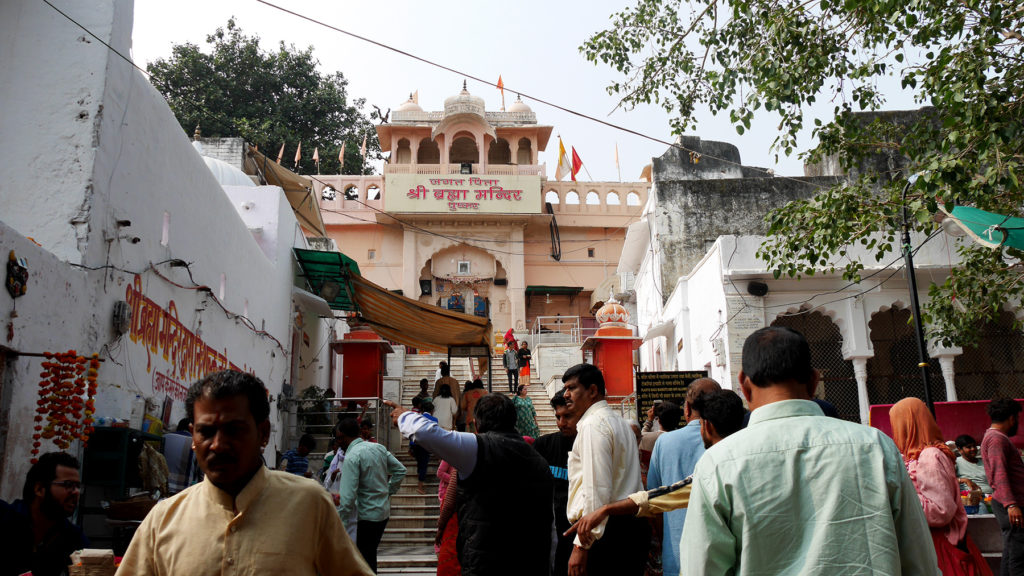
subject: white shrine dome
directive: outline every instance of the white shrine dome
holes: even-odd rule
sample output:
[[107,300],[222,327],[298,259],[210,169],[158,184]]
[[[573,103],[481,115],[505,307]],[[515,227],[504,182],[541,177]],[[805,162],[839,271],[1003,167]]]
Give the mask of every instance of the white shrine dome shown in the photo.
[[468,91],[464,82],[462,91],[458,94],[447,98],[444,103],[444,114],[446,117],[460,114],[473,114],[484,118],[485,111],[485,102],[483,98],[471,95]]
[[527,104],[522,101],[520,96],[517,94],[517,99],[513,104],[509,106],[508,111],[518,113],[529,113],[533,111]]
[[402,112],[422,112],[422,109],[415,101],[412,94],[410,94],[409,99],[400,105],[395,111]]

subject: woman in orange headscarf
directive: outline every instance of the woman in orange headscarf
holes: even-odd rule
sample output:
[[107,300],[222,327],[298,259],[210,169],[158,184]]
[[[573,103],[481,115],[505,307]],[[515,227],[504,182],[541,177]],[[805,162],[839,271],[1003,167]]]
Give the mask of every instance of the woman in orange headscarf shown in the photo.
[[895,442],[901,453],[922,505],[936,551],[939,567],[943,575],[991,576],[991,570],[972,540],[966,535],[967,515],[959,495],[959,487],[955,471],[955,457],[951,450],[944,444],[942,434],[934,418],[924,403],[918,398],[907,398],[895,404],[889,412]]

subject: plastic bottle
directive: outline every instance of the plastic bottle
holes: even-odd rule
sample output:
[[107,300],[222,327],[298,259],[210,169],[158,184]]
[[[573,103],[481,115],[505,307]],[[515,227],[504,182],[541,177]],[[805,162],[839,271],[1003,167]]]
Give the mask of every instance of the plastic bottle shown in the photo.
[[132,403],[129,424],[129,428],[139,430],[141,430],[142,425],[145,412],[145,401],[140,395],[136,395]]

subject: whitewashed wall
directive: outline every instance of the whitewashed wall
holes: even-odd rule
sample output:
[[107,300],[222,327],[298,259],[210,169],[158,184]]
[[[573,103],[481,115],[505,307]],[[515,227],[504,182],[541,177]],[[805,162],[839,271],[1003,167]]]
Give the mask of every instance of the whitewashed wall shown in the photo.
[[[243,188],[225,193],[189,142],[161,96],[138,71],[47,6],[32,0],[0,2],[0,65],[0,133],[5,162],[0,165],[0,248],[5,256],[10,248],[30,258],[29,294],[17,300],[18,317],[11,319],[14,338],[0,340],[0,346],[20,352],[67,351],[100,352],[105,359],[100,370],[97,415],[127,418],[136,392],[160,401],[168,394],[175,398],[174,419],[183,415],[182,389],[199,377],[201,368],[173,356],[174,349],[144,330],[144,311],[181,335],[189,334],[227,362],[263,378],[275,403],[289,376],[293,320],[291,247],[304,242],[282,192],[275,188]],[[18,356],[8,362],[3,375],[9,421],[0,474],[0,499],[15,496],[27,471],[40,358]],[[131,0],[57,0],[56,4],[124,54],[129,54],[132,17]],[[138,302],[134,331],[119,337],[112,331],[111,314],[117,300]],[[5,291],[0,291],[0,309],[6,317],[14,305]],[[314,336],[318,350],[327,331],[317,325]],[[304,375],[320,383],[327,367]],[[266,454],[272,459],[279,435],[275,433]],[[189,268],[170,266],[172,258],[189,263]],[[253,201],[255,210],[240,209],[242,201]],[[20,236],[32,237],[43,247],[37,248]],[[258,242],[248,228],[262,228]],[[272,410],[272,425],[278,430],[277,410]],[[247,329],[243,314],[257,330]],[[69,264],[97,269],[88,272]]]

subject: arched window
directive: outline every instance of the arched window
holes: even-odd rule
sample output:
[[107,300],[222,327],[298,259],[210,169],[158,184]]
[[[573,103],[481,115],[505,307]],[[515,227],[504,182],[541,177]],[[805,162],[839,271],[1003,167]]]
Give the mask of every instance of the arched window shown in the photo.
[[533,163],[532,144],[528,138],[521,138],[518,143],[517,159],[517,163],[523,165],[528,165]]
[[620,200],[619,195],[615,192],[609,192],[606,197],[606,205],[620,205]]
[[508,141],[502,138],[499,138],[491,142],[488,153],[488,164],[511,164],[511,153]]
[[440,152],[436,141],[425,139],[420,142],[417,153],[417,160],[418,164],[440,164]]
[[640,198],[638,194],[634,192],[627,193],[627,200],[626,202],[627,206],[640,206]]
[[560,203],[560,199],[558,193],[553,190],[549,190],[545,196],[545,202],[550,203],[556,205]]
[[475,164],[479,163],[480,159],[476,141],[472,137],[466,136],[459,136],[454,139],[451,146],[449,157],[451,164],[470,163]]
[[579,195],[576,191],[572,190],[566,194],[566,205],[576,205],[580,204],[580,199]]
[[367,200],[381,200],[381,192],[380,188],[376,185],[370,185],[367,190]]
[[600,205],[600,197],[597,192],[593,191],[587,192],[586,201],[586,205]]
[[322,199],[326,201],[332,201],[336,198],[337,194],[336,190],[330,186],[325,186],[321,193]]
[[344,200],[359,200],[359,189],[356,185],[351,185],[345,188],[344,195]]
[[399,140],[395,154],[395,164],[411,164],[411,154],[410,143],[408,139],[404,138]]

